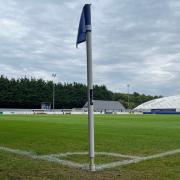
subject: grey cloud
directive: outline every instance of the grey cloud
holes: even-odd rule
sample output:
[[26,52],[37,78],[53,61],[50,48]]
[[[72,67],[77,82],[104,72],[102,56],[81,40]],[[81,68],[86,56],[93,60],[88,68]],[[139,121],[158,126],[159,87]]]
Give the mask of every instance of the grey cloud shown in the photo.
[[179,41],[180,37],[179,33],[180,27],[179,19],[180,13],[180,4],[178,0],[151,0],[147,1],[141,0],[124,0],[73,1],[43,0],[36,1],[34,0],[0,0],[0,61],[1,73],[9,77],[31,76],[40,77],[47,79],[51,79],[52,72],[57,73],[57,81],[76,81],[86,83],[86,64],[85,45],[81,44],[77,50],[75,44],[78,25],[82,7],[84,2],[92,2],[93,42],[94,83],[105,84],[113,91],[127,91],[127,84],[131,84],[131,91],[136,91],[148,94],[154,94],[171,95],[180,93],[180,83],[178,83],[178,79],[180,72],[178,68],[179,64],[180,55],[179,51],[180,45]]

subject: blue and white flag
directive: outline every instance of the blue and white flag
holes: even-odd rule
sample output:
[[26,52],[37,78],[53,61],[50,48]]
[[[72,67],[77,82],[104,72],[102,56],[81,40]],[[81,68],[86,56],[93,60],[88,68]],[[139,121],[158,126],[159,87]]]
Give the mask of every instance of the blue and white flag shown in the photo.
[[91,31],[91,10],[90,8],[91,4],[85,4],[82,11],[79,25],[78,33],[77,37],[76,46],[77,48],[78,44],[79,44],[86,41],[86,33],[87,31]]

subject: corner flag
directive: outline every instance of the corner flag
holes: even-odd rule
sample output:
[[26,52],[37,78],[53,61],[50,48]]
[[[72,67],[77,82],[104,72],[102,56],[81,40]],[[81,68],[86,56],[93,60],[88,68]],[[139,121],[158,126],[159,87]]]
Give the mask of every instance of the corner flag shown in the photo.
[[88,106],[88,125],[89,143],[89,149],[90,167],[90,171],[95,171],[94,156],[95,156],[94,151],[94,123],[93,104],[93,90],[92,63],[92,47],[91,28],[91,5],[89,4],[85,4],[83,8],[80,20],[79,26],[77,39],[76,46],[76,48],[78,44],[83,42],[86,41],[87,62],[87,82]]
[[90,10],[91,5],[89,4],[85,4],[82,11],[80,20],[79,25],[78,33],[77,37],[76,48],[78,45],[79,44],[86,41],[86,33],[87,31],[91,31],[91,8]]

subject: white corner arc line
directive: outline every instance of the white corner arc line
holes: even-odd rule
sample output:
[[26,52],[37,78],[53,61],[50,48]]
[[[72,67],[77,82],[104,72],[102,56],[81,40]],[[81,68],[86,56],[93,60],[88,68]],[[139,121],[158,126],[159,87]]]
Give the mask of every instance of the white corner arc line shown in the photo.
[[[61,157],[65,157],[71,155],[86,155],[89,153],[87,152],[70,152],[55,154],[43,155],[39,155],[36,153],[32,151],[25,151],[17,149],[7,148],[9,147],[4,147],[0,146],[0,151],[7,152],[19,155],[28,157],[34,159],[43,160],[56,163],[70,167],[75,168],[79,168],[83,169],[88,170],[88,164],[82,164],[66,160],[58,159]],[[144,157],[125,155],[116,153],[98,152],[94,153],[97,155],[103,155],[112,156],[129,158],[129,160],[126,160],[120,161],[104,164],[96,165],[96,170],[102,170],[112,168],[119,166],[121,166],[136,163],[143,161],[148,160],[159,158],[172,155],[179,153],[180,153],[180,149],[176,149],[174,150],[156,154],[155,155],[145,156]]]
[[103,155],[117,157],[130,158],[132,159],[141,158],[138,156],[126,155],[117,153],[113,153],[103,152],[97,152],[94,154],[99,155]]
[[[133,159],[140,158],[139,156],[135,156],[122,154],[116,153],[102,152],[95,152],[95,155],[102,155],[109,156],[118,157],[129,158]],[[59,157],[64,157],[74,155],[88,155],[88,152],[67,152],[65,153],[51,154],[50,155],[50,156]]]

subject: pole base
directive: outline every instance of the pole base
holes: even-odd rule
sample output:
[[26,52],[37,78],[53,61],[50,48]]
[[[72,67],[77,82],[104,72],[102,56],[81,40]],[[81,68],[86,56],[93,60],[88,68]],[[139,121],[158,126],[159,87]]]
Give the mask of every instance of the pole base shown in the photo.
[[95,166],[95,164],[92,164],[88,167],[91,169],[88,169],[92,172],[95,172],[96,171]]
[[90,157],[90,161],[89,170],[92,172],[96,171],[95,170],[94,157]]

